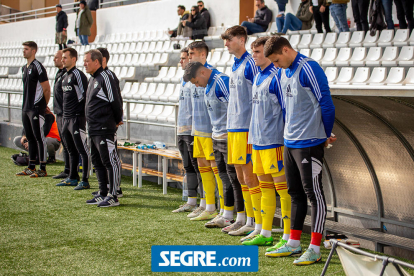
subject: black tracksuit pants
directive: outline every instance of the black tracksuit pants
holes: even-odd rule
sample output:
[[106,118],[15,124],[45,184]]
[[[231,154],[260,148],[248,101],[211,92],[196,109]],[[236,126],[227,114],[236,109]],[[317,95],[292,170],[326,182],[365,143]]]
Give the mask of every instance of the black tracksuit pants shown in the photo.
[[89,174],[89,165],[91,156],[87,142],[86,127],[86,117],[77,117],[75,118],[63,118],[63,139],[67,147],[69,153],[70,159],[70,172],[69,179],[77,179],[78,173],[77,167],[78,169],[79,155],[82,159],[82,181],[88,182]]
[[29,160],[35,161],[38,152],[39,156],[39,162],[46,162],[47,154],[47,148],[46,139],[44,134],[45,116],[45,111],[35,110],[22,111],[22,121],[26,136],[28,141],[29,147]]
[[213,148],[214,152],[215,160],[217,164],[218,172],[223,184],[224,204],[226,206],[234,206],[237,213],[238,212],[244,211],[244,204],[241,186],[238,180],[235,167],[228,164],[227,155],[227,140],[223,141],[213,139]]
[[289,148],[285,146],[284,155],[285,173],[287,180],[288,192],[291,197],[291,229],[298,230],[302,230],[305,218],[307,214],[307,199],[311,204],[312,232],[323,233],[327,209],[322,184],[322,171],[324,152],[324,143],[313,147],[303,148]]
[[[91,144],[91,148],[92,162],[95,169],[96,175],[99,183],[100,195],[105,196],[110,192],[115,198],[119,189],[120,177],[120,168],[121,164],[115,145],[115,134],[97,135],[90,135]],[[109,192],[108,190],[107,183],[109,183]]]
[[61,115],[56,115],[56,120],[57,126],[59,133],[60,138],[61,136],[61,140],[63,148],[63,154],[64,158],[65,166],[64,172],[68,174],[70,173],[70,158],[69,153],[67,149],[66,143],[64,142],[63,135],[63,116]]

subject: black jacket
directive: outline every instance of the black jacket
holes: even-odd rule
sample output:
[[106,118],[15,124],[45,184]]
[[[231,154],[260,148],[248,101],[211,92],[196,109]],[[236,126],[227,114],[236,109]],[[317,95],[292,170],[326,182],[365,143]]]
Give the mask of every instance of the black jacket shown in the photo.
[[53,93],[53,106],[54,114],[58,116],[62,116],[63,114],[63,91],[62,86],[63,76],[66,72],[65,68],[61,69],[59,69],[55,77],[55,81]]
[[200,12],[201,16],[205,19],[206,23],[207,31],[210,28],[211,24],[210,18],[210,14],[208,10],[205,8],[203,8]]
[[123,113],[123,106],[118,93],[114,80],[100,67],[92,76],[89,81],[86,97],[85,111],[88,124],[89,135],[95,135],[116,134],[116,125],[122,121]]
[[207,31],[206,22],[203,16],[199,13],[193,17],[191,22],[187,21],[186,26],[191,28],[192,30],[192,39],[203,39],[205,35],[206,37],[207,35]]
[[63,118],[68,118],[85,117],[85,99],[87,86],[88,82],[87,78],[83,72],[78,70],[75,66],[63,75],[62,85],[63,93]]
[[68,20],[67,15],[64,11],[60,11],[56,16],[56,32],[61,32],[68,27]]
[[265,32],[268,28],[269,24],[273,19],[273,14],[271,10],[266,6],[264,8],[260,9],[257,10],[254,19],[254,23],[255,23],[261,26]]

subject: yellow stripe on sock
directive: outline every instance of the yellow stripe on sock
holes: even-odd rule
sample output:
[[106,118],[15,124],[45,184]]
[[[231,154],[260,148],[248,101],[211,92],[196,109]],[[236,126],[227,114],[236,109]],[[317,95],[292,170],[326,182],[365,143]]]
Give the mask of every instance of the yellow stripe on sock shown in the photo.
[[243,185],[241,184],[243,198],[244,200],[245,209],[247,217],[254,217],[254,215],[252,201],[248,186],[247,185]]
[[211,167],[199,167],[199,169],[203,184],[205,199],[206,197],[206,204],[215,204],[215,191],[216,185],[214,175],[211,169]]
[[282,216],[284,229],[284,234],[290,234],[291,220],[291,198],[289,194],[288,195],[287,184],[286,182],[281,182],[279,183],[275,183],[275,186],[278,193],[280,197],[281,205]]
[[222,181],[218,173],[218,168],[216,167],[212,167],[212,172],[213,170],[214,174],[216,180],[219,193],[219,199],[220,209],[223,209],[224,207],[224,194]]
[[259,186],[253,188],[249,188],[249,192],[251,197],[253,210],[256,224],[262,224],[261,207],[261,200],[262,194],[261,190]]
[[273,220],[276,207],[276,195],[275,191],[274,184],[273,182],[264,182],[260,181],[260,187],[262,192],[261,205],[262,225],[262,229],[265,230],[271,231],[272,229]]

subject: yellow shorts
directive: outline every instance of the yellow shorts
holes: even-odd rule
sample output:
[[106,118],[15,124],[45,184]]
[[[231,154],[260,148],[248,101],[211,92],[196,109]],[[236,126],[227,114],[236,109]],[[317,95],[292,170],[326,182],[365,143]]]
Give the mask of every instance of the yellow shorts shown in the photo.
[[228,164],[242,164],[240,165],[248,164],[251,160],[252,149],[252,145],[248,143],[248,132],[228,132]]
[[194,158],[206,158],[206,160],[215,160],[213,148],[213,145],[212,138],[208,137],[204,137],[194,136],[193,155]]
[[258,150],[253,150],[252,156],[253,168],[253,173],[260,175],[267,174],[271,174],[274,178],[283,175],[284,173],[283,154],[284,146],[280,146],[282,147],[268,149]]

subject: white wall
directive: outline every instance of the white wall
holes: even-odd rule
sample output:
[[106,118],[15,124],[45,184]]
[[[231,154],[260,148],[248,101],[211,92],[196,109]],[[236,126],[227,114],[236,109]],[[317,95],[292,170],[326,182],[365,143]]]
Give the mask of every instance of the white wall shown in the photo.
[[[0,42],[7,41],[21,41],[46,39],[55,38],[56,17],[49,17],[47,18],[36,19],[6,24],[0,24]],[[68,38],[75,38],[75,33],[74,28],[75,24],[76,14],[68,14]]]
[[[179,18],[176,12],[178,4],[184,5],[189,11],[192,5],[196,5],[196,0],[165,0],[161,1],[149,2],[97,10],[97,25],[98,35],[113,33],[121,33],[163,29],[167,30],[167,28],[173,29],[177,27]],[[224,24],[224,26],[239,24],[239,0],[205,0],[205,6],[210,12],[213,27]]]

